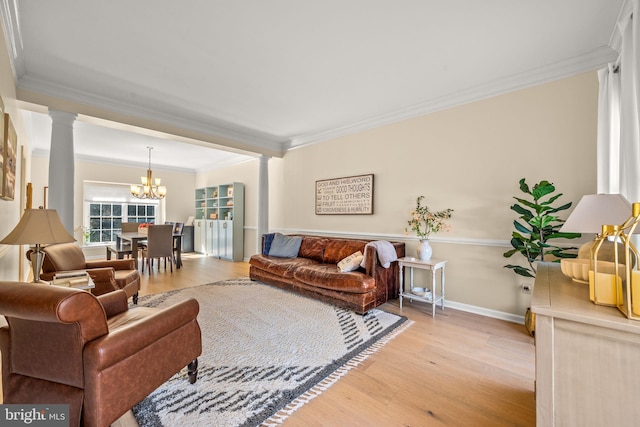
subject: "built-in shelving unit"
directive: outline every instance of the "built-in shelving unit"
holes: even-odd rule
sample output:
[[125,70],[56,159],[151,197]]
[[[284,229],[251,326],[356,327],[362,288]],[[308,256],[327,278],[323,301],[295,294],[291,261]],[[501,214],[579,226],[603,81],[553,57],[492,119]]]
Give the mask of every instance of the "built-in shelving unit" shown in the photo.
[[244,242],[244,184],[235,182],[233,183],[210,186],[196,189],[195,194],[194,248],[196,252],[204,253],[208,255],[234,261],[242,261],[244,254],[243,246]]

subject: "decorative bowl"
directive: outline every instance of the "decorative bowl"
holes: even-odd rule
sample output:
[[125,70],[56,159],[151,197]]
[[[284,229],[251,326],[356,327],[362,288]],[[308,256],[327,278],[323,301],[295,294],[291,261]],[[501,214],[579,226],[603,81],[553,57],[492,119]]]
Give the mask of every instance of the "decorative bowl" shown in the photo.
[[[561,259],[561,270],[563,274],[577,282],[587,284],[589,283],[589,273],[591,265],[591,260],[587,258],[576,258],[572,259]],[[607,261],[598,261],[598,271],[604,273],[613,274],[615,267],[615,263]],[[624,279],[625,275],[625,267],[623,264],[619,264],[618,269],[618,275]]]
[[420,287],[413,287],[411,291],[412,294],[422,297],[425,297],[431,294],[431,291],[428,289]]

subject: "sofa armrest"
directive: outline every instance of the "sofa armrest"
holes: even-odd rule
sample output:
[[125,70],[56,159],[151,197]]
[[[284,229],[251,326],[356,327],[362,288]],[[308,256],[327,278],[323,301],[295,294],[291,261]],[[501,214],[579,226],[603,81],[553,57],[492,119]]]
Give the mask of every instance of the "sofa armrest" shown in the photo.
[[373,246],[365,246],[365,254],[366,263],[365,268],[366,274],[370,276],[375,278],[376,270],[379,263],[378,260],[377,249]]
[[[38,335],[46,336],[48,332],[48,327],[55,328],[55,324],[76,324],[79,339],[88,341],[107,333],[107,322],[102,307],[94,296],[87,292],[67,287],[32,284],[27,285],[21,282],[0,282],[0,313],[6,317],[13,317],[34,322],[25,327],[29,327],[34,331],[32,339],[37,342],[40,338]],[[41,322],[42,325],[38,327],[36,322]]]
[[[128,323],[89,343],[85,346],[84,355],[85,366],[92,370],[100,371],[107,367],[111,366],[151,345],[160,339],[190,322],[196,322],[199,306],[198,301],[192,298],[163,309],[159,309],[154,313],[134,322]],[[131,312],[138,310],[134,307]]]
[[96,296],[112,292],[118,289],[116,284],[115,279],[114,269],[110,267],[106,268],[98,268],[86,270],[89,275],[94,282],[95,288],[91,292]]
[[86,261],[86,269],[105,268],[110,267],[116,270],[133,270],[137,269],[135,262],[135,259],[122,259],[118,260],[106,260]]
[[124,312],[128,310],[128,298],[126,292],[122,290],[115,290],[115,291],[104,294],[97,297],[99,301],[102,305],[105,311],[107,318],[109,318],[113,316]]

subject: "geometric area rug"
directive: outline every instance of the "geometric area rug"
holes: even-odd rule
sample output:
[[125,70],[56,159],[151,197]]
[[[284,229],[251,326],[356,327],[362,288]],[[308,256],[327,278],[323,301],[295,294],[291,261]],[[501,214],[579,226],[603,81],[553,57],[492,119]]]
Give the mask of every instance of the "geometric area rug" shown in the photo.
[[202,332],[203,353],[199,358],[198,378],[195,384],[189,384],[185,369],[166,382],[132,409],[140,427],[199,426],[233,427],[270,426],[280,424],[297,409],[320,394],[411,324],[405,317],[374,309],[363,315],[245,278],[241,278],[141,297],[139,301],[140,306],[162,307],[193,296],[201,304],[198,319]]

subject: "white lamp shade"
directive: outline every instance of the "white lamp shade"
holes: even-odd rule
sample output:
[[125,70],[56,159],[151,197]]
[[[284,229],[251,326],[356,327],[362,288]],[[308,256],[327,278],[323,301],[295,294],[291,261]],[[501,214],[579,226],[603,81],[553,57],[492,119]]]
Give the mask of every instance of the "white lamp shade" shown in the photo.
[[602,225],[619,225],[624,223],[632,214],[632,205],[625,197],[619,194],[596,194],[583,196],[563,225],[559,231],[564,232],[595,233],[601,233],[602,229]]
[[66,230],[59,217],[56,210],[52,209],[26,209],[22,217],[16,226],[0,243],[1,244],[15,245],[24,244],[30,245],[41,244],[66,243],[75,241],[74,237]]

